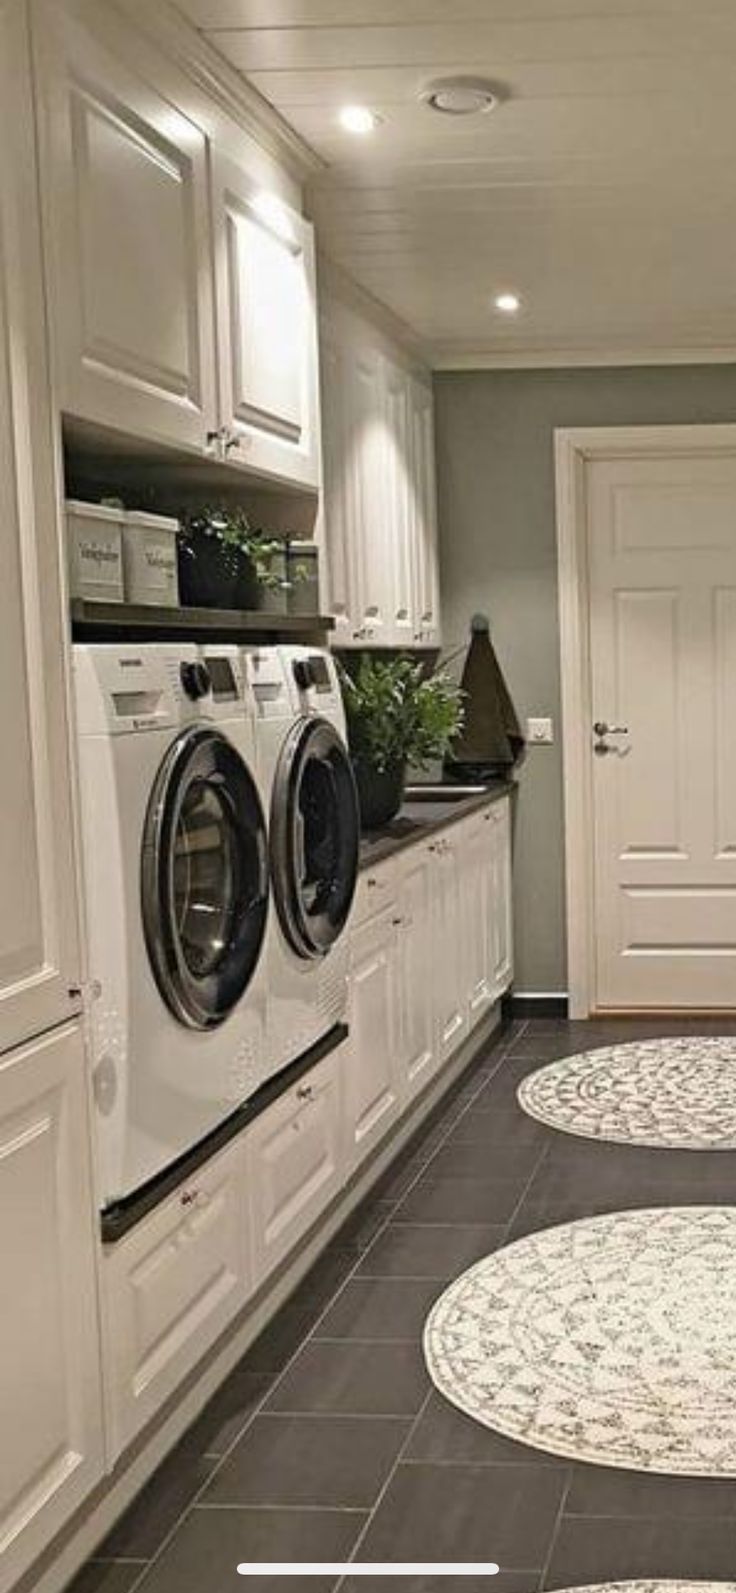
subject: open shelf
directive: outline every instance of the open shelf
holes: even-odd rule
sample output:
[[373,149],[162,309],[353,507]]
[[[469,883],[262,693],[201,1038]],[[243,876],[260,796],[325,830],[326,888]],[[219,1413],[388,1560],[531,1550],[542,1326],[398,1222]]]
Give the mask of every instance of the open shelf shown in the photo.
[[141,641],[158,639],[179,640],[235,640],[239,638],[266,641],[313,636],[333,630],[334,620],[329,616],[280,614],[257,611],[220,610],[212,608],[182,607],[177,608],[142,605],[92,602],[77,598],[71,602],[72,635],[77,641]]

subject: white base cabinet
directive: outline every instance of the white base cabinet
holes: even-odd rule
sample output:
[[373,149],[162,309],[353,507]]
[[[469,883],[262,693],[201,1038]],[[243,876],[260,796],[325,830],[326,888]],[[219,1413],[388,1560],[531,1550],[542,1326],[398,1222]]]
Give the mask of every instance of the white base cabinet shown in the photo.
[[3,1302],[0,1314],[0,1355],[3,1393],[2,1456],[0,1463],[0,1589],[5,1593],[91,1491],[104,1472],[93,1214],[83,1042],[79,1026],[64,1026],[0,1060],[0,1253],[3,1258]]
[[350,1165],[354,1167],[381,1138],[389,1125],[452,1055],[512,982],[511,917],[510,798],[503,797],[430,838],[409,847],[361,874],[353,910],[348,1055],[346,1074],[346,1118]]

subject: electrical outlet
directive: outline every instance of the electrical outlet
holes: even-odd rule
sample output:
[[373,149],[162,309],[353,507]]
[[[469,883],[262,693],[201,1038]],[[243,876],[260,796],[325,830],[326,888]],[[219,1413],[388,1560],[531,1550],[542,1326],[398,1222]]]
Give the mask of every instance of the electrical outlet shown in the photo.
[[529,717],[527,721],[527,741],[531,744],[552,744],[554,740],[553,722],[551,717]]

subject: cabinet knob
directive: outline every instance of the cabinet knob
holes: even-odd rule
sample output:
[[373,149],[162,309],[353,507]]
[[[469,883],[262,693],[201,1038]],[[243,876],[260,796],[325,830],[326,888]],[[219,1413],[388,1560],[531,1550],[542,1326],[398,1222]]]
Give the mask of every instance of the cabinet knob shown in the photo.
[[392,918],[391,922],[393,927],[401,927],[405,923],[405,919],[401,916],[397,916]]
[[312,1085],[307,1084],[298,1086],[296,1093],[297,1099],[303,1101],[312,1101],[314,1098],[314,1091]]
[[199,1196],[199,1190],[186,1189],[182,1191],[180,1198],[180,1203],[182,1207],[187,1207],[197,1203]]

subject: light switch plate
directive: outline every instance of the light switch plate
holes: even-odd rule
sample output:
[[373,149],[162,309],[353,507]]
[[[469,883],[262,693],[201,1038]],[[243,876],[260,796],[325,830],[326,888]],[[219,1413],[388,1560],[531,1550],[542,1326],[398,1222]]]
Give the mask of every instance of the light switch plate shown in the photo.
[[552,744],[554,740],[553,722],[551,717],[529,717],[527,721],[527,741],[532,744]]

